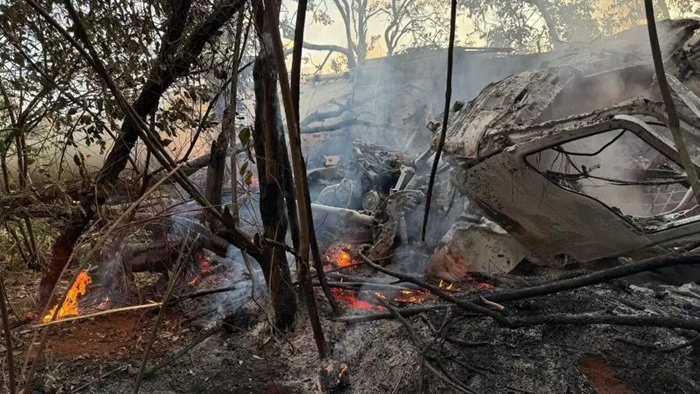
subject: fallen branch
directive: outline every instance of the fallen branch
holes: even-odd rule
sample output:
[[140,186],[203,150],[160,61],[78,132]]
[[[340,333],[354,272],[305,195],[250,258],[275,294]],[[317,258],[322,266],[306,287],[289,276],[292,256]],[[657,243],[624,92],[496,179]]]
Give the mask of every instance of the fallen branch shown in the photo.
[[105,373],[101,375],[97,378],[72,390],[71,393],[76,393],[81,391],[102,380],[110,376],[115,373],[128,370],[129,365],[124,365],[113,370]]
[[193,348],[216,333],[220,331],[220,328],[216,328],[210,332],[203,335],[199,338],[193,341],[169,358],[151,368],[144,373],[144,377],[148,377],[157,371],[176,360],[180,357],[188,352]]
[[[345,316],[335,319],[336,321],[348,323],[358,323],[386,319],[390,319],[396,316],[389,312],[383,312],[381,313],[371,314],[365,315]],[[399,314],[404,317],[409,317],[430,311],[453,308],[453,305],[431,305],[433,306],[418,307],[397,309]]]
[[376,222],[373,216],[362,214],[357,211],[349,209],[330,206],[314,203],[310,204],[314,214],[327,214],[336,216],[336,217],[368,227],[373,225]]
[[[389,291],[415,291],[414,288],[405,287],[396,285],[386,284],[367,282],[328,282],[328,286],[333,288],[337,288],[355,290],[366,290]],[[314,281],[313,286],[320,286],[320,283]]]
[[[700,331],[700,319],[690,319],[661,316],[620,316],[589,314],[556,314],[521,317],[506,317],[475,303],[482,302],[483,295],[477,295],[470,301],[459,300],[437,287],[408,275],[391,271],[373,262],[361,253],[358,253],[366,264],[379,271],[406,282],[413,283],[423,287],[439,297],[464,309],[491,317],[501,325],[512,328],[549,324],[608,324],[634,326],[647,326],[671,328],[679,328]],[[666,256],[649,259],[579,277],[528,288],[491,294],[486,302],[506,301],[531,297],[559,292],[585,286],[652,269],[682,264],[698,264],[700,261],[696,255],[671,257]]]
[[490,317],[502,324],[506,323],[504,316],[496,312],[472,301],[467,301],[458,299],[452,295],[441,289],[437,286],[427,283],[412,276],[392,271],[385,268],[373,262],[361,252],[357,253],[365,263],[374,269],[396,278],[402,281],[415,284],[424,288],[442,299],[458,306],[461,308],[471,312],[479,313]]
[[465,347],[473,347],[488,346],[492,345],[492,343],[488,341],[466,341],[450,337],[446,337],[445,340],[450,343],[458,345]]
[[[388,282],[384,280],[377,278],[367,278],[359,276],[348,275],[344,275],[336,272],[333,272],[328,276],[338,281],[337,283],[353,284],[357,283],[361,284],[380,285],[400,287],[400,290],[423,290],[423,288],[417,285],[410,283],[401,284],[400,285],[401,281],[396,281]],[[325,272],[328,274],[328,271]]]
[[322,125],[310,127],[305,127],[301,129],[301,134],[309,134],[325,132],[330,132],[339,131],[345,127],[354,126],[361,126],[371,128],[391,128],[391,124],[385,123],[381,123],[373,122],[355,118],[351,118],[332,124],[326,125]]
[[690,255],[674,256],[666,255],[647,259],[637,262],[625,264],[620,266],[572,278],[555,281],[536,286],[522,288],[513,290],[509,290],[487,294],[482,293],[471,298],[470,301],[474,303],[482,303],[482,297],[491,302],[498,302],[518,300],[566,291],[586,286],[605,282],[638,273],[651,270],[678,265],[695,265],[700,264],[700,256],[695,254]]
[[208,295],[214,294],[231,291],[238,289],[237,285],[230,286],[219,288],[204,290],[175,297],[171,300],[167,302],[167,306],[173,305],[186,300],[200,297]]
[[424,348],[408,323],[399,311],[399,310],[386,301],[381,299],[376,300],[385,307],[404,327],[416,349],[421,355],[423,367],[424,366],[438,378],[447,384],[453,387],[462,393],[473,394],[473,392],[442,373],[438,370],[428,361],[426,356],[423,352]]
[[151,303],[149,304],[145,304],[127,307],[117,308],[85,315],[83,315],[56,320],[46,323],[38,324],[30,326],[30,328],[40,328],[68,322],[87,319],[111,314],[116,313],[132,311],[137,310],[147,309],[160,307],[163,303]]
[[398,311],[398,309],[393,306],[388,302],[378,297],[376,301],[386,308],[405,328],[410,338],[414,345],[421,354],[423,351],[423,345],[422,345],[411,327],[402,315]]
[[[381,278],[376,278],[364,277],[360,276],[348,275],[337,272],[326,271],[327,276],[342,282],[347,283],[365,283],[385,285],[397,285],[401,282],[398,280],[388,282]],[[422,290],[422,287],[412,284],[404,284],[400,286],[408,290]]]
[[[331,269],[324,271],[326,274],[333,273],[344,270],[357,267],[365,264],[363,263],[365,262],[357,262],[346,266],[342,266]],[[324,261],[325,264],[338,265],[334,262],[329,260]]]
[[548,324],[553,325],[583,325],[602,324],[632,326],[642,327],[643,326],[686,329],[691,330],[700,331],[700,319],[689,319],[665,316],[622,316],[591,314],[549,314],[521,317],[511,317],[507,319],[507,323],[512,327],[525,327]]
[[695,345],[695,344],[700,342],[700,334],[693,339],[678,345],[661,349],[659,350],[663,353],[671,353],[681,349]]

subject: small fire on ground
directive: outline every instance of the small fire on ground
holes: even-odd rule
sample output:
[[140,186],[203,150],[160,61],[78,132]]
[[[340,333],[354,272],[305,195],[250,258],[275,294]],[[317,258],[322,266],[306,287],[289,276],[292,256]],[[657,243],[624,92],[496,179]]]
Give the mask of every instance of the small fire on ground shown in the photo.
[[42,322],[45,323],[64,318],[76,316],[80,315],[79,298],[86,294],[88,285],[92,284],[92,279],[88,273],[84,271],[81,271],[69,289],[65,299],[57,313],[58,304],[56,305],[42,318]]
[[[389,300],[393,302],[407,304],[421,304],[427,300],[436,298],[433,294],[426,290],[420,290],[404,289],[390,294],[386,292],[367,290],[362,290],[358,291],[335,287],[330,290],[334,297],[342,302],[351,309],[358,310],[381,311],[386,309],[382,306],[377,304],[376,299]],[[351,245],[346,243],[337,243],[327,248],[324,254],[324,258],[328,263],[325,268],[326,271],[334,271],[342,268],[351,269],[356,265],[360,265],[362,261],[352,256]],[[468,274],[464,277],[464,281],[475,285],[477,289],[483,290],[494,288],[491,284],[483,282],[478,282],[472,275]],[[438,286],[442,289],[449,292],[456,292],[462,290],[456,283],[440,280]]]
[[196,287],[202,282],[204,278],[212,272],[211,260],[205,255],[200,255],[198,260],[199,264],[199,271],[196,275],[192,280],[188,282],[188,286],[192,287]]
[[[351,252],[351,248],[350,244],[342,243],[336,243],[328,248],[324,254],[324,260],[333,264],[339,268],[346,268],[356,264],[360,264],[360,259],[353,259]],[[327,270],[335,267],[327,267],[326,271]]]

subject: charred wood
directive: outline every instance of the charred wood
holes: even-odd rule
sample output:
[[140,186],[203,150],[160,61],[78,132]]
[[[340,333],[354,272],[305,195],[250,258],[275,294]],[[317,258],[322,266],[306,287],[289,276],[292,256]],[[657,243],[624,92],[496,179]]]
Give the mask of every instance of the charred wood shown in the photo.
[[[353,316],[343,316],[336,319],[338,321],[348,323],[358,323],[386,319],[391,319],[395,317],[394,313],[386,312],[379,313]],[[441,305],[436,305],[420,307],[405,308],[397,309],[398,313],[405,317],[409,317],[431,311],[453,308],[453,305],[439,304]]]
[[488,301],[498,302],[518,300],[546,295],[569,290],[604,282],[647,271],[668,267],[680,265],[696,265],[700,264],[700,256],[693,254],[688,255],[674,256],[668,255],[650,258],[642,261],[624,264],[620,266],[572,278],[555,281],[536,286],[528,287],[517,289],[494,292],[490,294],[483,294],[471,298],[470,302],[481,303],[480,297],[485,297]]

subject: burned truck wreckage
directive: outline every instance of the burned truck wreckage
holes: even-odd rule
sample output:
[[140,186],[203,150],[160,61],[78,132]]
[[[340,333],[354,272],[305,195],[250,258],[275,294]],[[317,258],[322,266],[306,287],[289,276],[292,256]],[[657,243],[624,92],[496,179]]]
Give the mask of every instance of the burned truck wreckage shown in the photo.
[[[247,249],[233,243],[228,224],[210,219],[188,190],[162,179],[147,198],[116,195],[101,206],[100,217],[116,221],[98,251],[86,242],[74,255],[85,262],[65,291],[75,309],[64,311],[65,302],[28,319],[41,322],[35,328],[52,326],[52,348],[66,376],[105,352],[139,360],[145,392],[171,386],[173,392],[245,392],[258,393],[365,392],[569,393],[697,392],[700,385],[700,268],[700,210],[670,131],[644,25],[592,43],[569,44],[548,54],[464,56],[454,71],[458,73],[446,128],[446,138],[431,194],[427,191],[445,114],[434,113],[444,69],[424,77],[439,62],[422,52],[414,65],[397,55],[375,60],[376,76],[365,69],[312,80],[300,99],[302,132],[313,226],[306,235],[314,266],[304,264],[302,237],[294,239],[295,186],[289,172],[267,173],[264,142],[248,129],[240,130],[241,146],[229,146],[230,169],[223,163],[212,177],[214,150],[184,175],[199,192],[210,194],[210,179],[218,178],[217,203],[226,214],[236,212],[232,227],[251,240]],[[691,158],[700,173],[700,20],[660,22],[660,39],[667,76]],[[92,392],[132,391],[133,368],[121,360],[113,371],[87,381],[83,375],[60,385]],[[289,326],[277,327],[276,309],[300,301],[317,303]],[[344,126],[323,134],[334,127],[317,120],[330,112]],[[468,73],[492,64],[488,76],[475,81]],[[422,230],[428,194],[432,205],[424,241]],[[151,348],[162,360],[154,364],[142,352]],[[272,274],[281,267],[274,285],[284,290],[274,295]],[[392,81],[394,91],[378,84],[384,77]],[[396,72],[381,72],[383,61]],[[260,204],[275,193],[275,204]],[[369,79],[375,85],[354,85]],[[130,215],[128,225],[117,221]],[[283,131],[282,123],[269,130]],[[173,342],[184,346],[173,352]]]
[[[622,256],[643,257],[696,248],[700,214],[673,142],[659,94],[644,28],[636,28],[604,41],[571,50],[549,61],[546,68],[522,72],[490,85],[468,104],[454,104],[445,145],[445,159],[439,169],[434,206],[438,208],[430,230],[436,240],[445,235],[428,265],[428,272],[446,280],[457,280],[466,272],[504,273],[510,271],[523,259],[538,265],[554,266],[604,260]],[[370,242],[372,258],[385,258],[393,246],[416,242],[433,149],[417,157],[356,142],[352,161],[344,165],[310,171],[319,182],[336,181],[317,195],[319,204],[336,206],[337,211],[316,205],[318,212],[329,212],[372,230],[362,242]],[[700,161],[700,34],[697,21],[675,21],[661,39],[668,77],[681,120],[681,126],[696,166]]]

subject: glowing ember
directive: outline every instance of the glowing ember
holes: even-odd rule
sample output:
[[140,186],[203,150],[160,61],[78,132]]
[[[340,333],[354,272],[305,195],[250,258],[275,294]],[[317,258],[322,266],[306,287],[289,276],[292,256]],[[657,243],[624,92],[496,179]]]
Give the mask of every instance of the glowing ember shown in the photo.
[[207,257],[203,255],[201,255],[199,260],[200,268],[200,273],[205,274],[210,273],[211,271],[211,260]]
[[347,250],[341,250],[336,257],[336,260],[337,264],[341,267],[346,267],[352,264],[352,258],[350,254]]
[[343,243],[339,243],[331,246],[327,249],[324,255],[324,259],[331,262],[338,267],[342,268],[352,266],[355,262],[350,251],[350,245]]
[[64,301],[57,313],[56,312],[58,305],[54,306],[42,319],[42,323],[47,323],[53,320],[54,314],[55,312],[56,314],[55,318],[56,320],[68,317],[77,316],[80,314],[78,300],[78,298],[86,294],[87,286],[91,284],[92,280],[88,273],[82,270],[78,275],[75,281],[70,288]]
[[460,289],[452,282],[445,281],[441,279],[439,283],[439,287],[442,289],[449,291],[459,291]]
[[401,290],[394,296],[393,301],[402,303],[421,304],[426,300],[432,297],[431,293],[427,291]]
[[354,309],[367,310],[384,311],[384,308],[382,306],[376,305],[364,300],[359,299],[353,292],[349,291],[339,288],[332,288],[331,291],[336,299],[341,301],[348,305],[349,308]]
[[478,289],[485,290],[492,289],[495,287],[494,286],[488,283],[484,282],[478,282],[476,281],[476,280],[472,274],[466,272],[465,276],[465,280],[470,283],[472,283],[476,282],[476,285]]
[[195,278],[188,282],[188,286],[193,287],[199,285],[202,281],[203,277],[212,272],[211,261],[207,256],[201,255],[199,259],[199,273],[195,277]]

